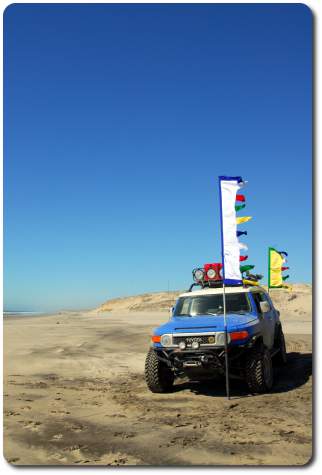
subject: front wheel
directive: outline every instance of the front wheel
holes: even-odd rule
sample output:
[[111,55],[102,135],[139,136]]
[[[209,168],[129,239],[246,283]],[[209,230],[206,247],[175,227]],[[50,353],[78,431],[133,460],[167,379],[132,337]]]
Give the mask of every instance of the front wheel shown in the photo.
[[170,392],[173,386],[174,380],[174,375],[172,371],[166,366],[166,364],[159,360],[156,353],[153,349],[150,349],[147,355],[145,365],[145,378],[147,385],[151,392],[156,393],[163,393]]
[[263,393],[267,392],[272,388],[273,382],[273,371],[271,355],[268,349],[264,348],[253,350],[247,359],[246,366],[246,380],[249,388],[252,393]]

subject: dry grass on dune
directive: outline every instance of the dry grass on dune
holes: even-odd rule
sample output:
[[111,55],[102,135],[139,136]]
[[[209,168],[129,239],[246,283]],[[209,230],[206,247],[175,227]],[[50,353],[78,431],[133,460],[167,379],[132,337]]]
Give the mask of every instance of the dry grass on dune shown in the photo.
[[178,296],[182,292],[178,291],[172,291],[170,292],[164,292],[148,293],[134,296],[124,297],[109,300],[102,304],[95,312],[108,312],[125,311],[164,310],[168,310],[174,303]]
[[285,312],[290,313],[299,318],[308,316],[311,316],[312,312],[312,285],[308,284],[292,284],[292,291],[286,291],[283,289],[274,289],[270,291],[270,294],[275,306],[283,313]]

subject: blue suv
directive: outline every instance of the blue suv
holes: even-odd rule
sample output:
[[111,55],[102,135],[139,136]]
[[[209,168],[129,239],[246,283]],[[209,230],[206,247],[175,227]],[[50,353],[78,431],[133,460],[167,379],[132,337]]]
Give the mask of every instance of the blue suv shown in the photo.
[[[194,381],[225,375],[225,330],[223,312],[223,287],[219,288],[206,288],[181,294],[172,310],[171,318],[167,323],[156,328],[152,337],[151,347],[146,357],[145,370],[145,377],[148,388],[155,393],[170,392],[176,378],[185,376]],[[286,363],[286,352],[284,336],[278,310],[276,310],[267,292],[260,286],[226,287],[226,314],[228,341],[229,377],[246,380],[250,391],[255,394],[269,391],[273,384],[273,372],[272,361],[282,364]]]

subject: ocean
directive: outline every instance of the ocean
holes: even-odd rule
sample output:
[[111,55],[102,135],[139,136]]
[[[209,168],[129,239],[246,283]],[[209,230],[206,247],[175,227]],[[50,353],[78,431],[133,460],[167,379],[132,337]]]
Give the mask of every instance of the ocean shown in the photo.
[[19,316],[23,317],[24,316],[31,316],[42,315],[46,312],[41,312],[23,311],[3,311],[3,316],[6,317],[15,316]]

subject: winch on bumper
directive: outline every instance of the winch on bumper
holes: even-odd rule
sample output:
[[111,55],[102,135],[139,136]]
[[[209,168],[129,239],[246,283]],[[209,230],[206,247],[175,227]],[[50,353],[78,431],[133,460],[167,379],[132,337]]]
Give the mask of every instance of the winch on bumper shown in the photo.
[[[174,372],[175,376],[186,375],[190,377],[201,376],[214,376],[224,374],[225,362],[225,333],[221,332],[213,333],[192,334],[187,333],[168,335],[169,339],[165,348],[158,342],[150,349],[154,351],[158,359]],[[227,334],[228,342],[229,357],[232,364],[235,368],[235,377],[239,378],[240,368],[239,364],[234,365],[234,360],[241,357],[244,351],[254,344],[255,338],[248,339],[244,345],[230,346],[231,340],[230,335]]]
[[157,350],[157,357],[163,361],[167,360],[169,366],[173,368],[177,372],[189,372],[190,370],[194,370],[218,372],[221,373],[223,369],[223,365],[222,356],[224,356],[223,349],[219,352],[210,350],[182,350],[167,351],[165,350],[161,351]]

